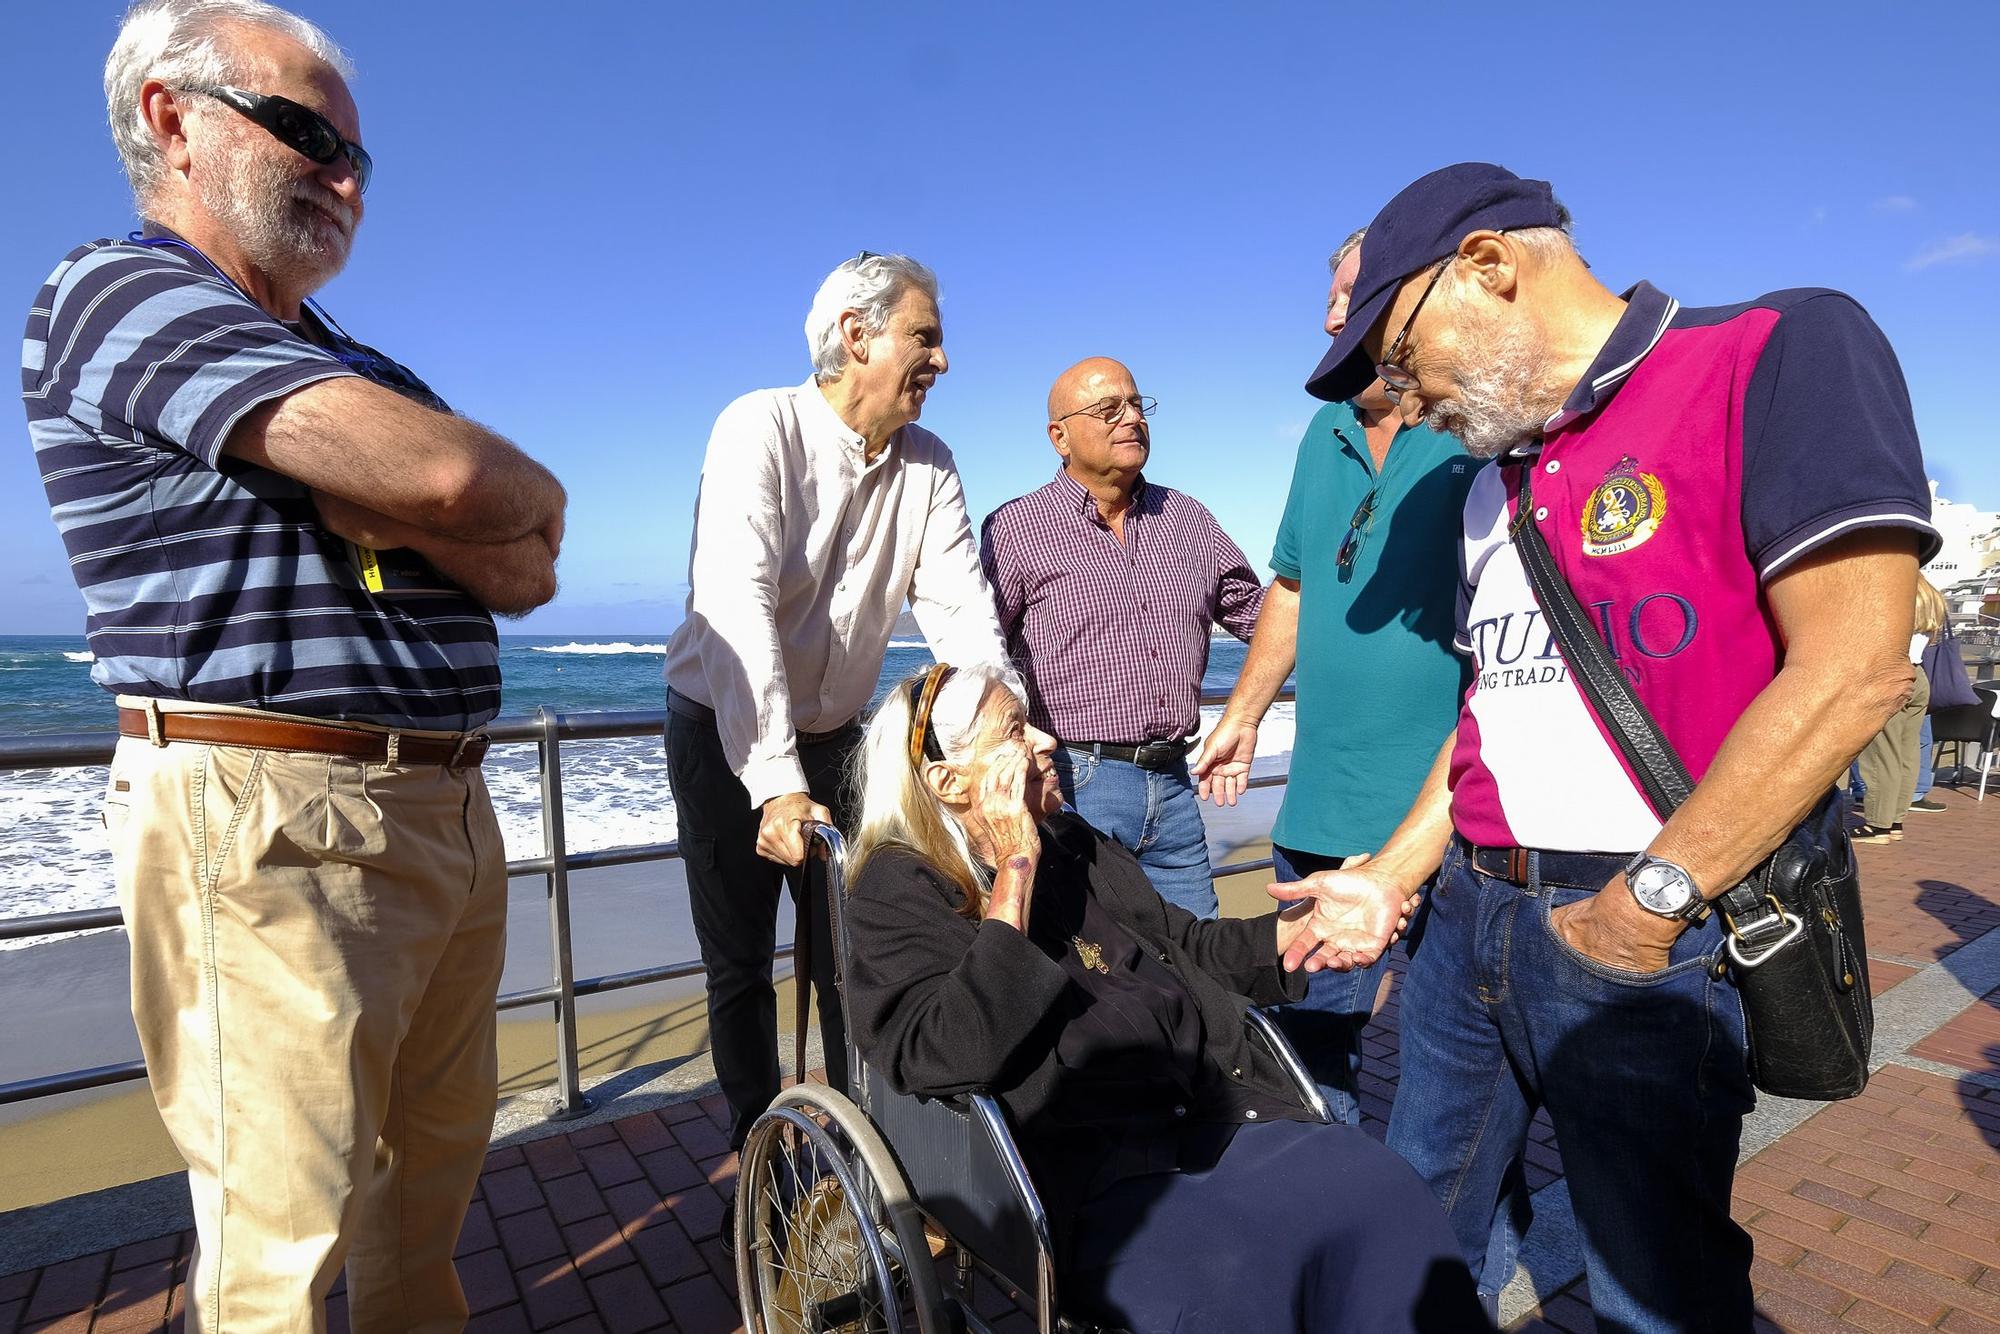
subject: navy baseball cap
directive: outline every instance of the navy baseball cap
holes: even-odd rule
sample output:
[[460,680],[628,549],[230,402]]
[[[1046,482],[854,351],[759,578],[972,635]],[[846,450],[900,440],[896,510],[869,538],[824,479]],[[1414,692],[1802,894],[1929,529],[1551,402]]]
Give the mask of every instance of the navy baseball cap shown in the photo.
[[1362,262],[1351,294],[1348,321],[1306,384],[1309,393],[1331,402],[1355,398],[1375,377],[1374,363],[1363,350],[1364,339],[1382,318],[1402,281],[1455,252],[1466,235],[1479,230],[1501,231],[1560,225],[1560,211],[1549,182],[1521,178],[1501,167],[1477,162],[1456,164],[1429,173],[1404,188],[1372,219],[1361,246]]

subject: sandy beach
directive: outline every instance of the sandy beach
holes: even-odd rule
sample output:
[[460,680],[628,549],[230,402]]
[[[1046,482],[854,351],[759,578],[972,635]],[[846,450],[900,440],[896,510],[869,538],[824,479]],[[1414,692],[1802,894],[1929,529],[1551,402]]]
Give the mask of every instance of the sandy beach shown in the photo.
[[[140,1055],[128,1012],[126,939],[120,930],[59,940],[5,954],[0,978],[0,1082],[135,1059]],[[181,1167],[143,1083],[136,1082],[0,1108],[0,1212],[175,1172]],[[578,978],[697,958],[681,865],[676,861],[577,872],[571,876],[573,957]],[[642,1066],[681,1061],[706,1048],[707,1031],[701,980],[695,977],[578,1000],[578,1054],[585,1079]],[[498,1027],[502,1098],[545,1099],[555,1080],[555,1032],[547,1007],[504,1012]],[[510,886],[509,944],[502,990],[510,992],[547,984],[552,974],[546,890],[542,877],[517,877]],[[1229,811],[1204,810],[1216,865],[1264,857],[1281,790],[1263,790]],[[1218,882],[1226,914],[1241,915],[1266,911],[1265,876],[1258,872]],[[788,1031],[792,1002],[786,965],[780,964],[780,1023]],[[790,912],[781,911],[780,940],[789,940]]]

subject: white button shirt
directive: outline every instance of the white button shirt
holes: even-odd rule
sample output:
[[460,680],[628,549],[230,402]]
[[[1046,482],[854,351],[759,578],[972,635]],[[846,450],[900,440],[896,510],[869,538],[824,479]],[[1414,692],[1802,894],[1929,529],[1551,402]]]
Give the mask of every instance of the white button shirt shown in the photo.
[[937,659],[957,664],[1006,662],[990,591],[983,576],[952,454],[939,438],[915,424],[900,429],[871,463],[862,437],[843,422],[811,379],[797,387],[751,392],[729,405],[718,418],[708,444],[696,508],[686,619],[668,644],[664,678],[674,692],[715,709],[724,753],[756,807],[779,795],[807,790],[794,736],[835,730],[857,717],[873,695],[895,623],[907,599]]

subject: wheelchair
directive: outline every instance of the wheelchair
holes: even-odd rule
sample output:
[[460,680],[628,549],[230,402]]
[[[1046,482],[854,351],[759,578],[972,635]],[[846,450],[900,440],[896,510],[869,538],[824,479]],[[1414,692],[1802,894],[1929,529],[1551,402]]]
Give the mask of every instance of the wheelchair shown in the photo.
[[[973,1280],[981,1272],[1033,1317],[1039,1334],[1088,1334],[1100,1327],[1061,1316],[1049,1222],[999,1100],[983,1092],[948,1100],[899,1094],[857,1051],[850,1037],[847,1048],[853,1100],[824,1085],[801,1083],[782,1091],[753,1126],[741,1154],[735,1223],[736,1277],[744,1327],[753,1334],[800,1334],[850,1330],[858,1334],[987,1334],[991,1327],[974,1309]],[[844,844],[835,828],[817,823],[807,826],[807,893],[815,865],[823,869],[838,986],[843,987],[849,947],[845,918]],[[1332,1119],[1319,1089],[1269,1017],[1250,1007],[1245,1022],[1291,1077],[1302,1106],[1324,1124]]]

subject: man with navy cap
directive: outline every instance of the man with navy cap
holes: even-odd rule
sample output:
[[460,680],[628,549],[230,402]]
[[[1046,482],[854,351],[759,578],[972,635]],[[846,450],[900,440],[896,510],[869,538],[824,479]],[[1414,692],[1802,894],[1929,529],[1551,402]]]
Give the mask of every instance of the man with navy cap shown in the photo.
[[[1456,645],[1476,672],[1458,724],[1405,820],[1367,864],[1314,877],[1361,877],[1399,901],[1437,875],[1401,1003],[1402,1075],[1388,1137],[1447,1203],[1465,1255],[1492,1300],[1513,1271],[1501,1200],[1537,1107],[1548,1107],[1561,1148],[1600,1328],[1749,1329],[1751,1241],[1728,1215],[1742,1117],[1753,1105],[1741,1000],[1716,965],[1726,929],[1705,903],[1742,880],[1800,822],[1912,688],[1907,652],[1917,564],[1938,549],[1909,399],[1894,353],[1859,304],[1824,288],[1783,291],[1727,307],[1686,308],[1645,282],[1614,294],[1576,255],[1549,184],[1473,162],[1430,173],[1396,195],[1370,225],[1346,325],[1307,385],[1321,399],[1347,399],[1379,375],[1408,422],[1424,421],[1491,459],[1466,499]],[[1529,512],[1563,576],[1697,783],[1691,798],[1663,820],[1574,685],[1508,536],[1531,469]]]

